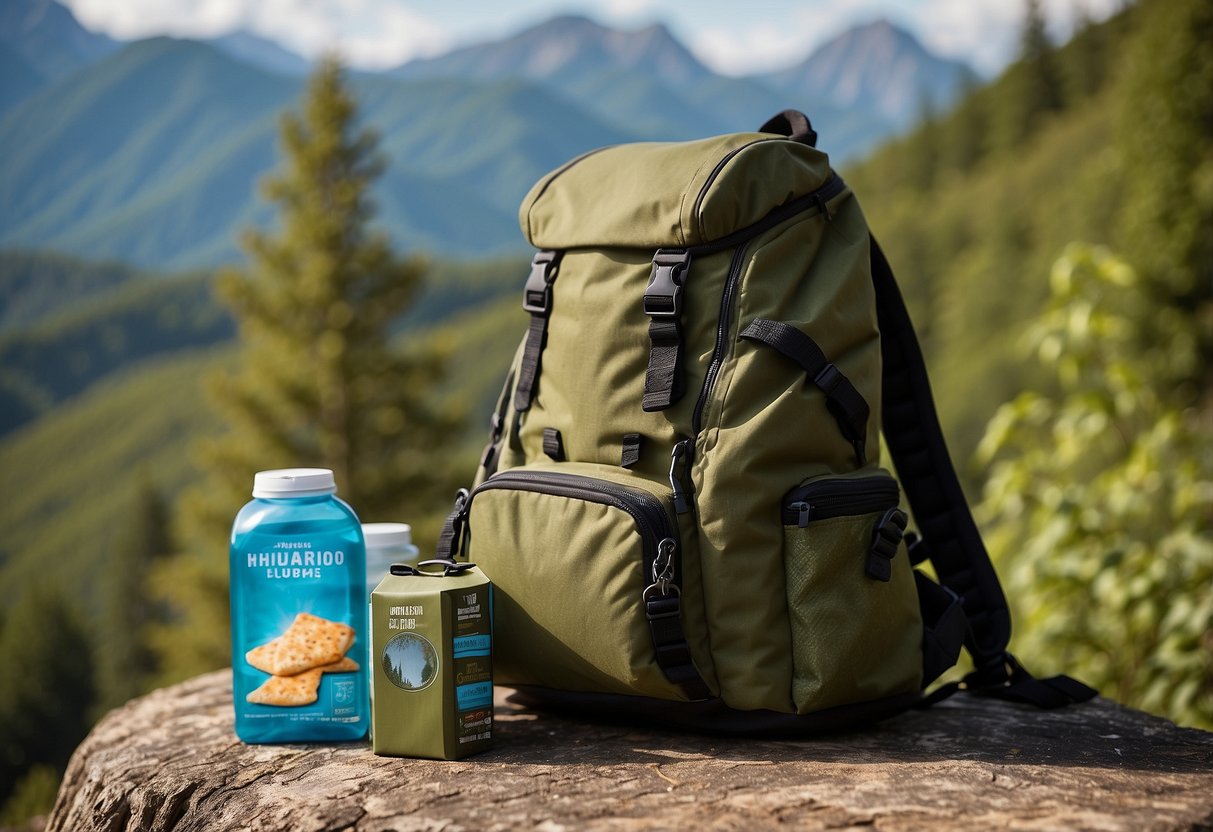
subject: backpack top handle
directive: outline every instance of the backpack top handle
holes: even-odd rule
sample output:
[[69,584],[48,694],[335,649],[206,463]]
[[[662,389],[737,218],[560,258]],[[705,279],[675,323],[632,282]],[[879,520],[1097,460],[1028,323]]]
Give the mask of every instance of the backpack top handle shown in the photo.
[[764,133],[773,133],[785,136],[792,140],[812,147],[816,147],[817,135],[806,115],[798,110],[788,109],[768,119],[757,131]]

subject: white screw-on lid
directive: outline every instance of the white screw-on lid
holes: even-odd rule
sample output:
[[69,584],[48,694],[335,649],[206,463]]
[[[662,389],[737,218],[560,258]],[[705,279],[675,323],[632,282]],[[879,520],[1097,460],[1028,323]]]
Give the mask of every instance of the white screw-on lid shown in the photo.
[[313,496],[336,493],[336,485],[332,470],[315,468],[293,468],[257,472],[254,477],[253,498],[275,498]]
[[361,525],[367,547],[376,549],[406,547],[411,545],[411,525],[402,523],[369,523]]

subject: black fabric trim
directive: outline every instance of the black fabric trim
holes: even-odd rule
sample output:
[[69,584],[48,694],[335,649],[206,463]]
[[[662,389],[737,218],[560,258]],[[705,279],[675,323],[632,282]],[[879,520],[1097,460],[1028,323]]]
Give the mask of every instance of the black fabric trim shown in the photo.
[[914,574],[924,630],[923,639],[923,687],[925,688],[956,663],[967,635],[968,623],[963,611],[959,597],[954,592],[938,584],[916,568]]
[[635,725],[639,723],[661,730],[673,730],[719,736],[789,738],[837,733],[866,727],[914,707],[920,700],[920,694],[916,692],[837,707],[802,715],[765,710],[744,711],[730,708],[719,698],[690,702],[663,700],[650,697],[555,690],[536,686],[518,685],[507,699],[528,708],[559,713],[579,721],[587,720]]
[[763,319],[755,319],[738,336],[770,347],[802,368],[809,379],[825,394],[827,406],[845,438],[850,441],[855,450],[858,468],[866,464],[866,432],[870,409],[867,402],[845,375],[829,362],[818,344],[804,332],[785,323]]

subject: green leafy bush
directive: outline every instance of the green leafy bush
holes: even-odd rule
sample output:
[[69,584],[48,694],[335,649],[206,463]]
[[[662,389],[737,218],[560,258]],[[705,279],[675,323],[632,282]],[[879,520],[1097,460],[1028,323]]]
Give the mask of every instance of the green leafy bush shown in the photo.
[[1101,249],[1072,245],[1052,269],[1050,303],[1028,337],[1052,379],[1050,391],[1024,393],[997,411],[979,448],[979,457],[992,466],[980,510],[993,556],[1007,579],[1007,589],[1018,614],[1017,650],[1051,670],[1071,672],[1115,699],[1198,727],[1213,728],[1213,434],[1206,413],[1179,405],[1167,380],[1190,374],[1198,360],[1194,324],[1179,308],[1156,303],[1129,265]]

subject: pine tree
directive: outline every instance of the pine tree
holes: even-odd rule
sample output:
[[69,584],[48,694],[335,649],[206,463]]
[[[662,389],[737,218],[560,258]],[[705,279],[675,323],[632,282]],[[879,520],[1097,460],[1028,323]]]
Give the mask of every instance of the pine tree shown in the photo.
[[335,57],[321,62],[310,80],[301,114],[284,114],[280,127],[285,162],[265,184],[264,195],[278,207],[278,231],[250,230],[243,239],[251,266],[221,275],[218,294],[236,316],[242,349],[237,372],[212,380],[211,393],[231,431],[201,448],[201,462],[208,473],[208,483],[185,498],[183,534],[196,548],[158,576],[162,590],[174,598],[182,617],[180,624],[163,630],[156,639],[172,678],[219,665],[228,660],[226,537],[235,513],[247,499],[255,471],[283,467],[320,467],[333,469],[341,496],[367,521],[414,518],[448,502],[455,486],[440,451],[459,431],[457,415],[440,409],[430,396],[442,373],[441,359],[433,348],[404,352],[391,343],[391,327],[417,296],[426,266],[419,257],[398,258],[384,233],[371,229],[374,211],[369,189],[383,169],[374,132],[357,126],[357,109]]
[[1042,121],[1063,107],[1063,87],[1055,50],[1048,36],[1046,22],[1038,0],[1026,0],[1024,19],[1017,62],[1008,71],[1004,81],[1006,93],[993,114],[994,130],[991,139],[995,149],[1014,151],[1040,128]]
[[1064,98],[1068,106],[1079,105],[1087,101],[1099,91],[1107,79],[1109,54],[1108,43],[1109,34],[1106,28],[1097,25],[1084,4],[1077,7],[1073,38],[1060,56],[1060,74],[1064,83]]
[[1028,116],[1037,116],[1059,110],[1062,104],[1062,85],[1055,50],[1047,31],[1047,23],[1040,5],[1040,0],[1025,0],[1025,16],[1021,37],[1019,60],[1027,71],[1024,77],[1024,90],[1029,107]]
[[111,543],[106,570],[101,580],[101,619],[99,629],[100,643],[97,658],[99,706],[102,711],[118,706],[149,689],[157,673],[158,665],[149,642],[149,631],[163,614],[150,595],[150,573],[154,564],[174,551],[169,534],[169,513],[163,498],[153,485],[145,479],[137,485],[132,508],[127,521]]

